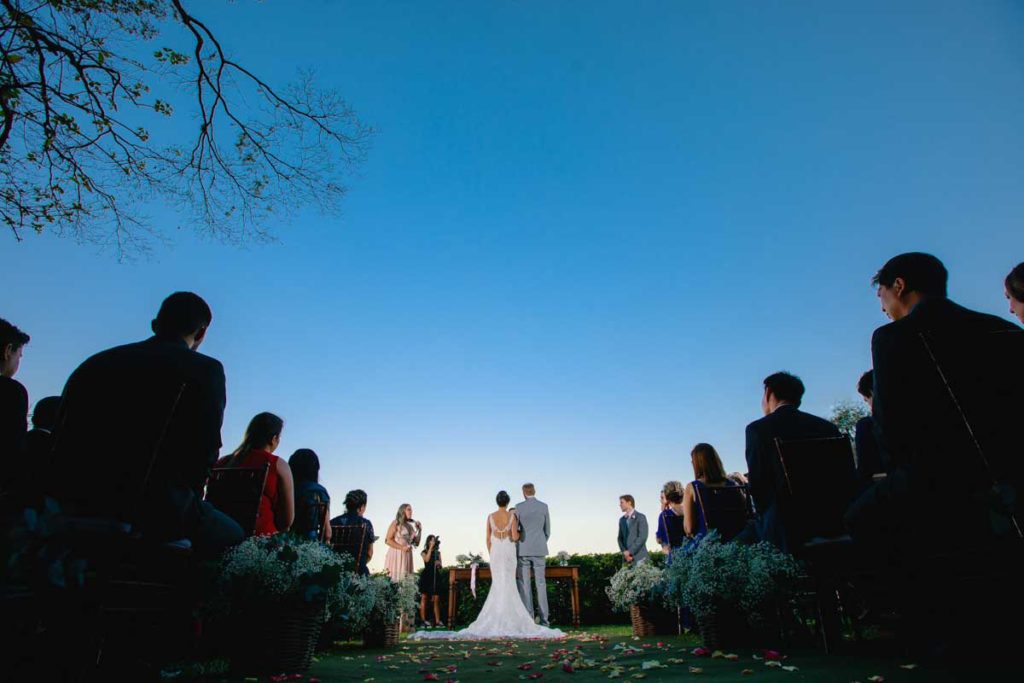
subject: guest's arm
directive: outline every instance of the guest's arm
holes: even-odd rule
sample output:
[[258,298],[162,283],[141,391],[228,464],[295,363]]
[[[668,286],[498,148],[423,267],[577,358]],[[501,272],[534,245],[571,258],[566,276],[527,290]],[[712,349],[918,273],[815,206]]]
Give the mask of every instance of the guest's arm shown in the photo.
[[626,542],[623,532],[621,521],[621,518],[618,531],[617,540],[620,552],[625,552],[627,549]]
[[512,513],[511,535],[513,542],[518,542],[521,538],[520,534],[519,523],[516,515]]
[[490,518],[489,516],[486,523],[485,542],[486,545],[489,555],[491,551],[491,529]]
[[657,541],[661,547],[663,551],[668,552],[670,548],[666,525],[666,515],[665,511],[667,508],[663,506],[661,511],[658,516],[658,523],[655,536]]
[[278,508],[275,514],[275,525],[279,531],[286,531],[292,527],[295,515],[294,484],[292,474],[287,461],[279,457],[275,465],[278,478]]
[[373,527],[369,520],[366,520],[367,532],[366,530],[367,556],[367,562],[372,559],[374,552],[374,544],[376,539]]
[[764,500],[770,499],[774,486],[774,479],[770,465],[761,447],[759,436],[754,425],[750,424],[746,427],[745,438],[745,453],[748,470],[748,478],[750,491],[759,513],[764,513]]
[[329,543],[332,536],[332,528],[330,522],[329,503],[324,509],[324,514],[322,522],[323,534],[323,539],[325,543]]
[[544,535],[546,540],[550,539],[551,528],[550,521],[549,509],[545,505],[544,525],[543,529]]
[[684,519],[683,521],[684,531],[686,535],[692,537],[697,532],[696,513],[696,504],[694,487],[692,483],[688,483],[684,489],[683,506]]

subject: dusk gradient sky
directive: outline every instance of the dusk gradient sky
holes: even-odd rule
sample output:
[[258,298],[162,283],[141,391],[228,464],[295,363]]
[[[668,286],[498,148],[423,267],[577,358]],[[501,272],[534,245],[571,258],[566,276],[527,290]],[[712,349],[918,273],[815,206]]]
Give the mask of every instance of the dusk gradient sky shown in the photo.
[[[1024,4],[1007,0],[818,2],[622,1],[361,2],[314,0],[191,3],[229,51],[272,83],[284,83],[301,67],[314,67],[322,84],[338,88],[376,134],[338,217],[309,213],[275,228],[278,242],[241,248],[193,237],[173,207],[155,207],[149,216],[174,242],[135,262],[119,263],[113,253],[45,236],[0,239],[5,316],[32,336],[18,376],[34,400],[60,391],[67,376],[88,354],[145,337],[161,299],[174,290],[194,290],[210,301],[215,318],[203,350],[226,365],[229,400],[223,433],[226,450],[235,447],[253,413],[269,409],[287,420],[279,455],[307,446],[319,452],[335,515],[347,489],[369,491],[369,516],[382,536],[399,503],[411,502],[427,533],[442,533],[446,557],[483,549],[484,518],[498,492],[532,480],[553,514],[552,551],[615,551],[618,494],[632,493],[652,520],[663,481],[692,479],[688,451],[699,440],[715,444],[730,470],[744,470],[743,426],[760,416],[761,380],[780,368],[798,373],[807,384],[806,409],[823,415],[838,400],[854,399],[856,380],[870,365],[870,334],[885,321],[869,279],[886,258],[908,249],[933,252],[948,264],[951,296],[966,306],[1007,316],[1001,279],[1024,255]],[[187,117],[164,132],[188,129]]]

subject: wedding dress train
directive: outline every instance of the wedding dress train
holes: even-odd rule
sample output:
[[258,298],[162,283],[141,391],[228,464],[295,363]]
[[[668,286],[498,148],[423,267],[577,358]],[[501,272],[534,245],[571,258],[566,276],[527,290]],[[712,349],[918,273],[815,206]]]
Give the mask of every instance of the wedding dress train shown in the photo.
[[497,528],[491,515],[488,519],[492,532],[490,556],[491,587],[484,605],[475,621],[466,628],[458,631],[420,631],[410,635],[411,639],[473,640],[492,639],[558,639],[566,636],[561,630],[548,628],[535,624],[533,617],[528,613],[520,597],[516,584],[517,552],[509,532],[514,518],[510,518],[509,525],[504,529]]

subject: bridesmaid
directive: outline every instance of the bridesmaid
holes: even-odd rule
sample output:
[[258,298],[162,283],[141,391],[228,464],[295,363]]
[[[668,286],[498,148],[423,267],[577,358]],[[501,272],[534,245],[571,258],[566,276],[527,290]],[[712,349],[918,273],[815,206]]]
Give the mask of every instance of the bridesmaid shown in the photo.
[[389,549],[385,558],[385,567],[392,581],[397,582],[413,572],[413,548],[420,544],[421,523],[413,519],[413,511],[411,505],[404,502],[398,509],[395,519],[390,524],[385,537],[385,542]]
[[248,468],[269,466],[258,511],[255,535],[268,535],[289,530],[294,520],[293,478],[288,463],[274,454],[280,443],[284,422],[280,417],[268,412],[262,412],[253,417],[246,429],[242,442],[232,454],[223,457],[217,462],[216,467],[237,467]]

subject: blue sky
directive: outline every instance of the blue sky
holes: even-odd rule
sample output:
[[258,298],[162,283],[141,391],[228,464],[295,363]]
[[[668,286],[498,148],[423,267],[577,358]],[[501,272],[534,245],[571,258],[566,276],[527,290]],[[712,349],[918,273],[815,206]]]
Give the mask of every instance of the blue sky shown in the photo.
[[148,260],[119,265],[112,254],[43,236],[0,240],[5,290],[14,294],[0,313],[33,335],[19,377],[35,399],[58,392],[70,371],[92,351],[144,337],[161,297],[179,288],[201,292],[216,314],[204,351],[224,361],[230,387],[223,442],[233,448],[253,413],[270,409],[287,419],[281,455],[309,446],[322,455],[324,480],[337,501],[356,486],[370,492],[370,516],[382,532],[400,502],[411,502],[427,531],[445,535],[447,555],[483,548],[483,519],[497,491],[532,479],[555,517],[551,552],[614,550],[618,494],[629,492],[652,514],[663,481],[690,478],[688,450],[699,440],[716,444],[730,469],[743,470],[743,426],[758,417],[762,378],[778,368],[797,372],[807,383],[806,409],[823,414],[837,400],[854,398],[856,378],[870,365],[869,334],[884,321],[869,281],[879,264],[902,250],[930,250],[948,263],[952,297],[971,307],[1005,315],[1001,278],[1024,257],[1024,128],[1024,7],[1014,2],[368,2],[271,0],[196,5],[228,50],[274,83],[290,79],[299,67],[315,67],[321,83],[338,88],[376,133],[368,159],[350,179],[341,216],[304,215],[275,229],[279,242],[239,248],[193,238],[170,207],[154,207],[150,215],[175,241]]

